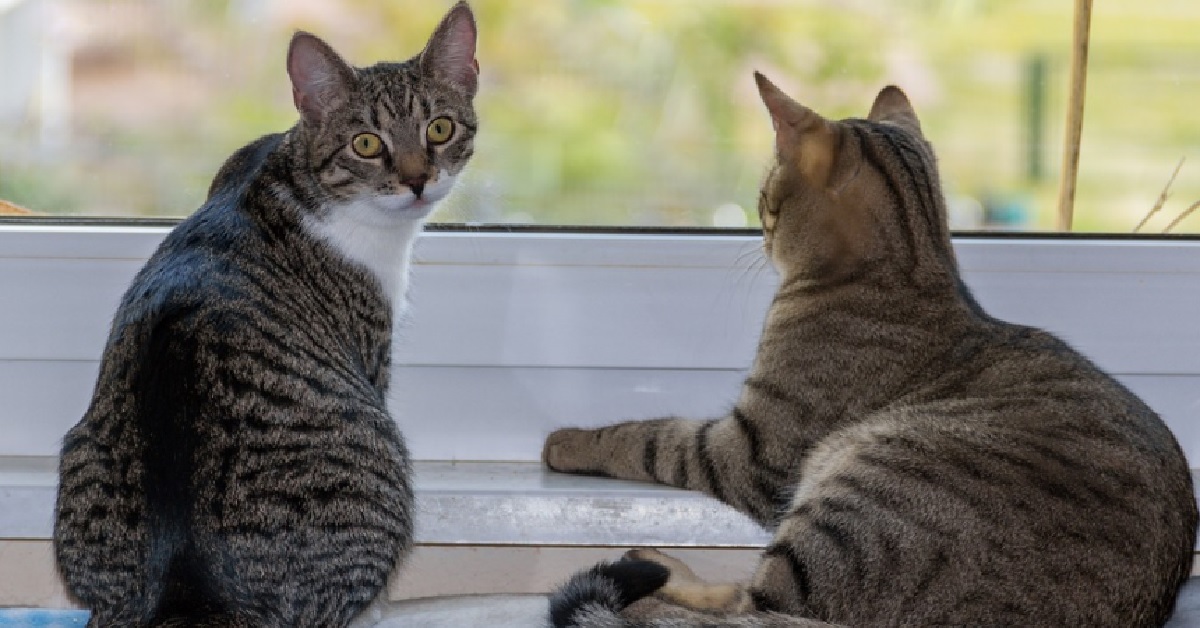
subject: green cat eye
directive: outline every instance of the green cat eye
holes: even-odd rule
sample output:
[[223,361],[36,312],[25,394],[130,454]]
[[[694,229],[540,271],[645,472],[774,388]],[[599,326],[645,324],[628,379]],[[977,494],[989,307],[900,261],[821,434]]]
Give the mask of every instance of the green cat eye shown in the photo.
[[454,123],[449,118],[441,117],[432,121],[427,128],[427,137],[428,141],[431,145],[442,144],[449,140],[453,133],[454,129]]
[[352,141],[352,148],[357,155],[364,158],[373,158],[378,156],[382,153],[383,147],[382,139],[378,135],[371,133],[362,133],[355,136]]

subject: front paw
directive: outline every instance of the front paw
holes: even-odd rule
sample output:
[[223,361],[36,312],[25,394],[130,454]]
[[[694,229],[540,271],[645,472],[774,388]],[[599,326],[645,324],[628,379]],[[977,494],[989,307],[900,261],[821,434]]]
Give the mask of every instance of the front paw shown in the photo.
[[544,464],[552,470],[571,473],[594,473],[599,471],[590,464],[594,455],[594,447],[596,440],[596,430],[589,430],[574,428],[567,428],[554,431],[547,437],[543,447],[542,458]]

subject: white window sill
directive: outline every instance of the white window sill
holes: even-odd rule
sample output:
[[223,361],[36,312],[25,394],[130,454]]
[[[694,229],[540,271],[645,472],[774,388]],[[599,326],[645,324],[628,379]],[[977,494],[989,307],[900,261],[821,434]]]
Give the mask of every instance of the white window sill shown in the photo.
[[[771,536],[749,519],[706,495],[652,484],[561,474],[546,471],[539,463],[417,461],[415,467],[414,489],[417,501],[416,543],[430,545],[605,546],[612,547],[658,546],[720,548],[751,548],[764,546]],[[0,458],[0,538],[51,539],[57,470],[55,458]],[[1200,473],[1193,471],[1193,478],[1200,484]]]
[[[416,543],[448,545],[605,546],[762,547],[770,536],[747,518],[704,495],[663,486],[547,472],[537,463],[485,462],[464,463],[420,461],[415,464],[414,490],[417,498]],[[56,458],[0,458],[0,538],[51,539],[57,473]]]

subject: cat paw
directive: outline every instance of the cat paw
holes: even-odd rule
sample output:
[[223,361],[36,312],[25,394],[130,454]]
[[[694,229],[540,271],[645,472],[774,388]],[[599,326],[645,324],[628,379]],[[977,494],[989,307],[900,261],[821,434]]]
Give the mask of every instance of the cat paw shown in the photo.
[[564,472],[595,472],[586,465],[589,451],[593,448],[595,439],[594,430],[589,430],[574,428],[566,428],[553,431],[546,439],[542,453],[543,463],[552,470]]
[[666,568],[669,574],[667,582],[655,592],[655,597],[674,605],[707,612],[745,612],[748,598],[742,585],[734,584],[711,584],[703,580],[681,561],[651,548],[644,548],[627,551],[622,560],[649,562]]
[[670,572],[669,584],[675,585],[686,584],[698,584],[704,582],[684,563],[678,559],[664,554],[653,548],[640,548],[627,551],[622,558],[626,559],[652,562],[667,568]]

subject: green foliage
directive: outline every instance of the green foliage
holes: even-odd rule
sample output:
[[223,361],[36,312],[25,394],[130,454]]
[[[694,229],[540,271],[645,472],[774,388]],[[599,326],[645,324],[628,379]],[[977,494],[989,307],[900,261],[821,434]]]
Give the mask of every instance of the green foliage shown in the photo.
[[[749,77],[755,68],[765,72],[802,102],[831,117],[862,116],[881,85],[896,81],[909,92],[939,153],[946,185],[955,203],[971,198],[1026,212],[1023,228],[1051,228],[1057,192],[1073,3],[1068,0],[896,0],[777,2],[622,0],[472,0],[480,28],[481,133],[471,170],[438,219],[591,224],[710,225],[714,209],[733,202],[753,216],[758,180],[771,148],[771,130]],[[77,127],[76,144],[59,159],[29,160],[17,184],[9,151],[0,151],[0,193],[30,206],[68,211],[182,215],[199,204],[211,175],[230,151],[264,133],[283,130],[296,121],[282,62],[293,29],[312,29],[358,65],[416,54],[446,7],[426,0],[341,0],[320,12],[304,10],[245,18],[240,1],[197,1],[145,6],[169,24],[158,43],[132,42],[137,71],[156,68],[194,74],[203,99],[166,116],[155,99],[131,94],[128,105],[154,112],[131,123],[89,117]],[[1200,5],[1191,0],[1110,0],[1096,5],[1077,219],[1081,230],[1128,231],[1151,205],[1181,155],[1200,162],[1200,121],[1191,108],[1200,98],[1194,63],[1200,51]],[[1039,54],[1048,62],[1045,131],[1039,147],[1048,171],[1042,180],[1027,180],[1024,67]],[[1173,199],[1200,199],[1199,163],[1184,165]],[[1181,224],[1181,230],[1200,230],[1200,216]]]
[[53,207],[64,213],[71,213],[79,209],[80,198],[62,187],[44,174],[45,169],[42,164],[6,164],[0,167],[0,199],[12,199],[19,200],[21,204],[31,207]]

